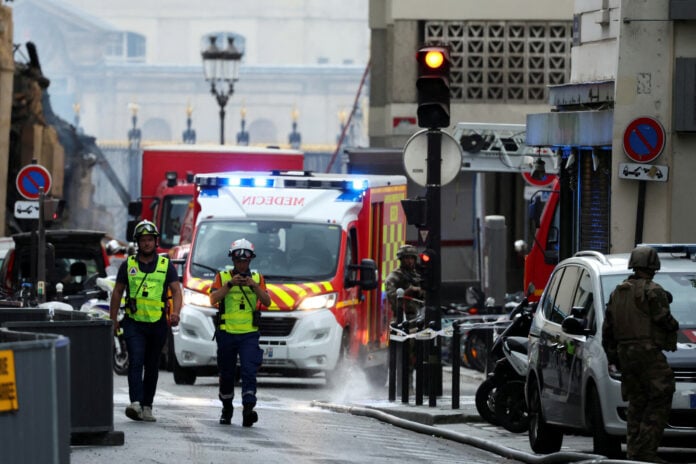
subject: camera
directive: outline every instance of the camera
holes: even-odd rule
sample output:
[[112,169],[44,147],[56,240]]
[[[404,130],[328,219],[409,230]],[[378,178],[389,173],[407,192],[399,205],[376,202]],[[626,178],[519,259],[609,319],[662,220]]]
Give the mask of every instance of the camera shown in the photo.
[[251,273],[247,271],[245,272],[240,272],[236,270],[233,270],[232,274],[235,275],[239,275],[243,277],[251,277]]
[[135,314],[137,312],[137,308],[136,301],[134,298],[129,298],[126,303],[126,307],[129,309],[131,314]]

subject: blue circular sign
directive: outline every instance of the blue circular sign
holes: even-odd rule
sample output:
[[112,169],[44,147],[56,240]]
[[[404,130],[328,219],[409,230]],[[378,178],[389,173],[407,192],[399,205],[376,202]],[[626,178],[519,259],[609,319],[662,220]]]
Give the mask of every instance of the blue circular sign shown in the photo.
[[663,127],[656,119],[649,117],[641,117],[632,121],[628,126],[625,131],[623,139],[624,145],[624,150],[627,156],[632,160],[639,163],[649,163],[658,157],[664,149],[665,143],[665,133]]
[[43,187],[44,194],[50,191],[52,179],[48,170],[42,166],[37,164],[33,164],[23,167],[19,172],[16,179],[16,186],[19,193],[25,198],[31,200],[35,200],[39,199],[40,193],[40,188]]

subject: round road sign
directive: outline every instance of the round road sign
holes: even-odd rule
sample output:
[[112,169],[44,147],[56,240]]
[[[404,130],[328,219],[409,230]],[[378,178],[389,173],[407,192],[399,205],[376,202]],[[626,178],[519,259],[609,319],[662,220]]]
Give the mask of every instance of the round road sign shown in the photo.
[[48,170],[43,166],[36,164],[32,164],[22,168],[19,172],[16,178],[16,186],[19,193],[25,198],[29,200],[39,200],[40,188],[43,187],[44,194],[50,192],[52,178]]
[[[428,129],[423,129],[412,136],[406,143],[404,147],[403,160],[406,173],[408,177],[419,185],[426,186],[427,176],[427,147]],[[449,133],[442,131],[441,146],[440,181],[440,185],[445,185],[451,182],[461,170],[462,156],[461,146],[457,142]]]
[[632,121],[626,128],[623,139],[624,150],[627,156],[632,160],[639,163],[649,163],[658,157],[664,149],[665,143],[665,132],[660,122],[653,118],[649,117],[640,117]]
[[529,172],[523,172],[522,175],[524,179],[529,185],[538,187],[542,187],[550,185],[556,178],[556,174],[546,174],[540,179],[534,179]]

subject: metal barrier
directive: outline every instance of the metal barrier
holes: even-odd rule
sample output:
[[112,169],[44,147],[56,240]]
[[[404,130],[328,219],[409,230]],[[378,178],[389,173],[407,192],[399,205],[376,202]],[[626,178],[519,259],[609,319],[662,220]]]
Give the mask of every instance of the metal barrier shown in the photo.
[[52,310],[40,308],[0,309],[0,325],[17,331],[57,334],[70,338],[70,403],[71,445],[124,445],[124,433],[113,430],[113,326],[111,320],[95,319],[80,311]]
[[70,463],[70,379],[69,372],[70,354],[69,339],[59,335],[18,332],[0,328],[0,446],[3,463],[35,463],[66,464]]
[[[392,323],[391,328],[389,352],[389,370],[388,389],[389,401],[396,401],[397,378],[401,387],[401,403],[409,404],[409,389],[411,381],[411,371],[415,370],[415,405],[422,405],[426,385],[430,408],[436,406],[438,393],[441,393],[441,378],[438,385],[430,385],[435,382],[425,383],[425,367],[429,368],[427,379],[439,380],[433,371],[437,368],[432,359],[425,362],[425,353],[432,354],[434,348],[438,347],[438,340],[449,340],[452,360],[452,409],[459,409],[460,403],[461,341],[463,335],[474,329],[485,329],[493,332],[497,329],[501,329],[509,325],[509,320],[498,320],[506,314],[475,316],[463,317],[452,321],[451,326],[436,331],[426,326],[423,319],[406,320],[400,323]],[[411,348],[414,352],[415,366],[411,367],[409,361]]]

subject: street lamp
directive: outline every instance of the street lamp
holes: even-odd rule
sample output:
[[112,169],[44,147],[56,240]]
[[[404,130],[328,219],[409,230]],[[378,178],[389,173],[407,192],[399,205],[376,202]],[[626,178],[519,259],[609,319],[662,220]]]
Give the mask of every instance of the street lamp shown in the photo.
[[[224,145],[224,127],[225,107],[234,90],[234,82],[238,81],[239,73],[239,65],[243,54],[234,46],[234,37],[227,37],[228,43],[225,49],[218,48],[216,44],[217,37],[212,34],[209,38],[210,44],[208,48],[201,52],[203,63],[205,77],[206,81],[211,83],[211,93],[215,96],[220,108],[220,143]],[[227,87],[225,90],[225,83]]]

